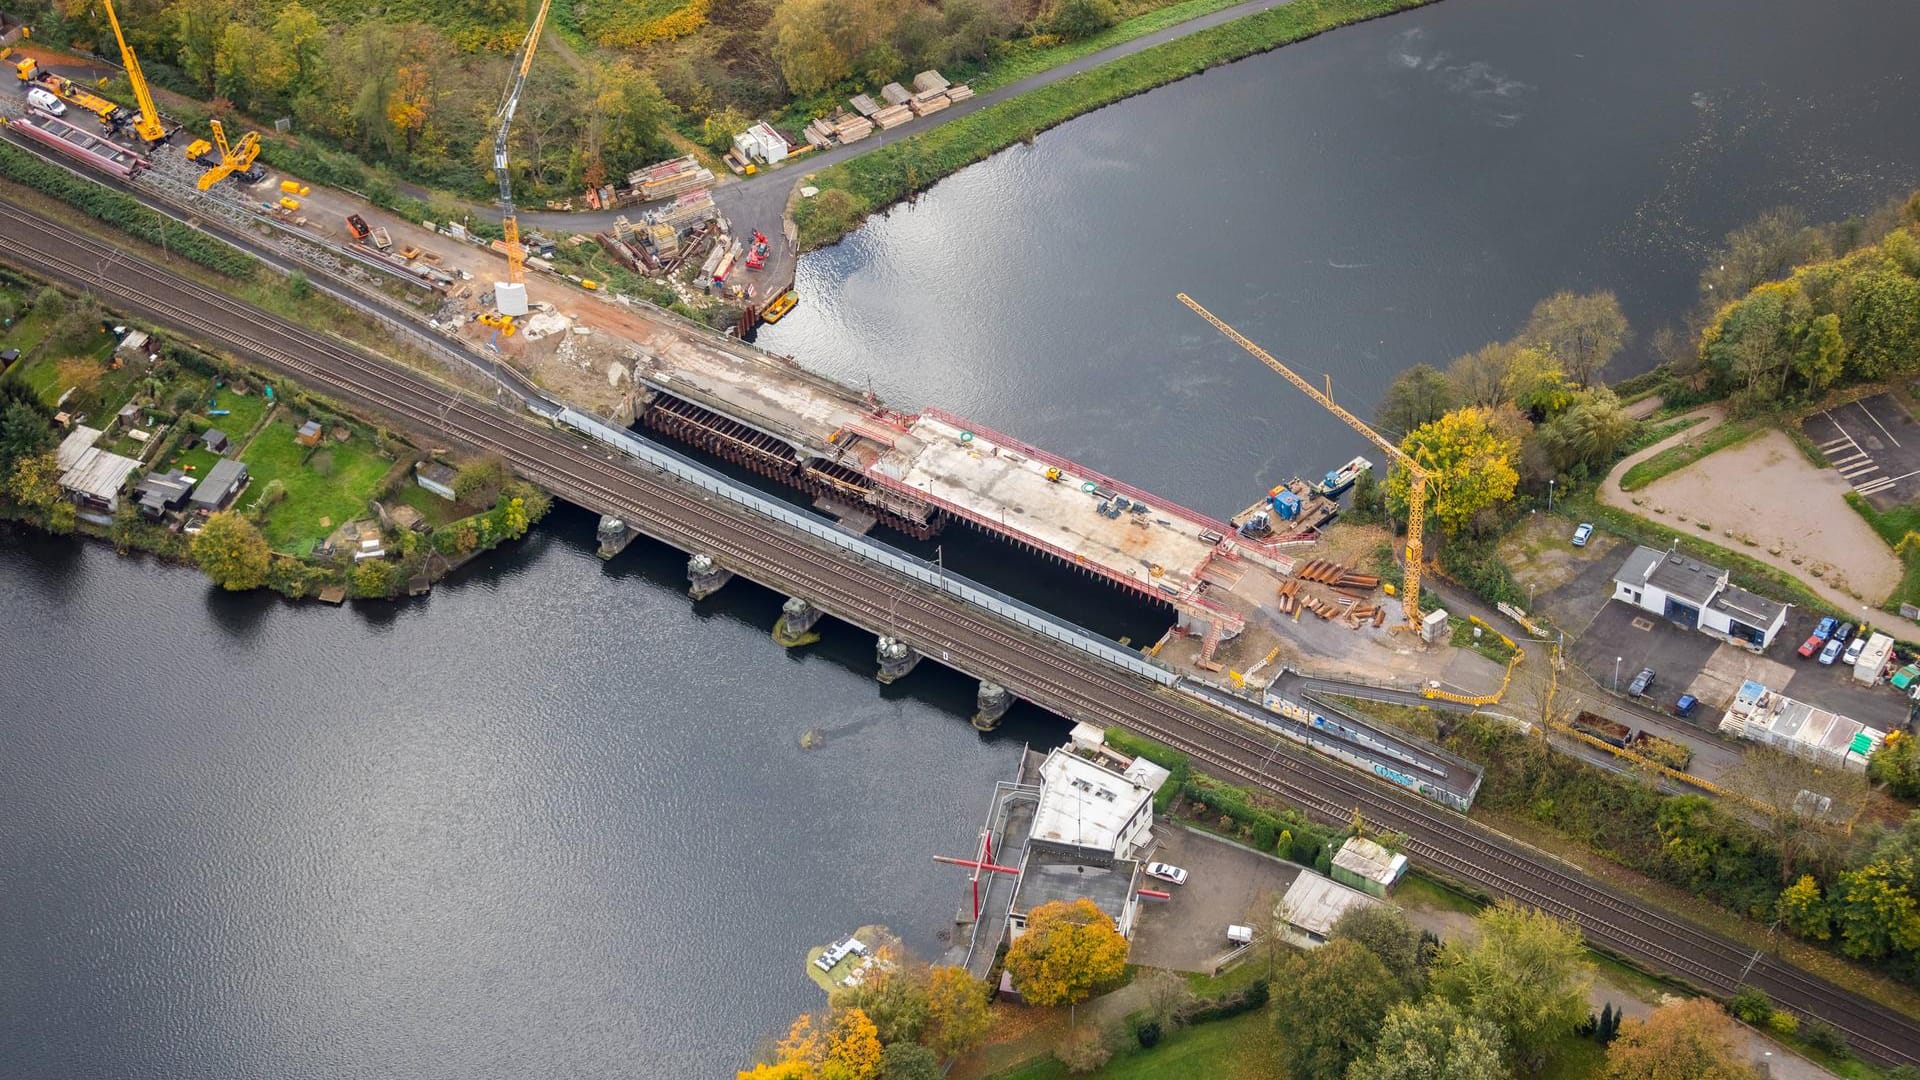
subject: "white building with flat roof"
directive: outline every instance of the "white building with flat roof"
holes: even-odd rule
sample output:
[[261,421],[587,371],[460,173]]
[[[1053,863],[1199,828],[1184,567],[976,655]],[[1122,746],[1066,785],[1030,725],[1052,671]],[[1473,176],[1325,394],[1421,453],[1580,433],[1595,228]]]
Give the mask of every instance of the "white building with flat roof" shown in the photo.
[[1884,742],[1885,733],[1849,718],[1785,696],[1757,682],[1745,680],[1718,727],[1725,733],[1767,744],[1790,753],[1857,771],[1865,771],[1868,756]]
[[1157,786],[1144,771],[1131,778],[1059,747],[1051,752],[1040,767],[1041,785],[1029,840],[1064,850],[1115,859],[1133,859],[1152,842],[1153,795]]

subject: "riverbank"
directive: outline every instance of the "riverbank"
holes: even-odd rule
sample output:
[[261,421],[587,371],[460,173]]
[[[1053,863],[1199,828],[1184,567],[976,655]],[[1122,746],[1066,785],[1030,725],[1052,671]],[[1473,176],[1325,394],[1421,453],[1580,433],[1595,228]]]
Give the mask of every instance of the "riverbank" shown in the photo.
[[[514,479],[497,462],[453,460],[300,387],[116,317],[89,298],[74,297],[24,276],[0,275],[0,307],[6,314],[0,352],[17,352],[6,370],[8,431],[0,519],[109,542],[121,553],[140,551],[180,564],[200,565],[234,591],[263,587],[294,599],[382,599],[417,594],[479,554],[519,537],[552,506],[549,495]],[[233,517],[244,542],[217,560],[196,537],[217,517]]]
[[922,134],[830,166],[806,178],[819,194],[789,204],[802,251],[835,243],[871,215],[911,197],[949,175],[1079,115],[1215,67],[1319,35],[1327,31],[1425,5],[1434,0],[1299,0],[1203,30],[1028,92]]

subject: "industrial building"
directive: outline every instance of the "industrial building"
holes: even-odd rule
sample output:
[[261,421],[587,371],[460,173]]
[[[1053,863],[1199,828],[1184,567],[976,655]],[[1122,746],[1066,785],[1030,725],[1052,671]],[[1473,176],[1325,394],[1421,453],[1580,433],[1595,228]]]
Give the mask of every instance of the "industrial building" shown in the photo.
[[1678,625],[1708,633],[1758,651],[1769,647],[1784,625],[1788,606],[1731,585],[1727,571],[1679,553],[1636,545],[1614,577],[1615,589],[1613,598],[1652,613]]
[[1719,725],[1719,730],[1827,764],[1837,764],[1856,771],[1864,771],[1870,754],[1884,742],[1885,733],[1838,714],[1787,697],[1749,679],[1741,687]]

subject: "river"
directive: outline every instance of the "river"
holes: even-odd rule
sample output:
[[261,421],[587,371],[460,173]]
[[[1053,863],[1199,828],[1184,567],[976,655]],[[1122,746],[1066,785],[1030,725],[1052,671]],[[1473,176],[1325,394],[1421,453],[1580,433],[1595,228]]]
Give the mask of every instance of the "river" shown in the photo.
[[[1515,332],[1535,302],[1555,289],[1614,289],[1641,339],[1691,306],[1704,257],[1727,232],[1770,206],[1795,205],[1815,221],[1858,214],[1920,185],[1919,89],[1907,49],[1920,33],[1920,5],[1864,0],[1450,0],[1235,63],[1085,116],[952,177],[799,266],[800,306],[759,342],[904,407],[934,403],[1210,512],[1235,512],[1278,479],[1330,469],[1365,448],[1353,435],[1174,301],[1182,289],[1313,380],[1330,373],[1336,397],[1368,416],[1393,374],[1417,362],[1444,366],[1451,357]],[[1641,348],[1616,364],[1616,376],[1652,363]]]
[[[968,846],[992,781],[1008,774],[1021,744],[1060,741],[1061,722],[1022,708],[990,738],[971,731],[972,684],[929,664],[884,691],[872,681],[872,639],[831,623],[821,645],[784,657],[767,638],[780,598],[739,581],[697,608],[684,599],[683,556],[642,541],[609,566],[593,558],[590,517],[562,508],[524,544],[481,561],[418,602],[337,609],[215,592],[196,573],[24,533],[0,537],[0,1072],[9,1078],[720,1076],[819,997],[800,969],[802,950],[864,922],[887,922],[929,955],[963,891],[929,856]],[[904,406],[936,402],[1211,512],[1235,510],[1275,478],[1342,462],[1359,444],[1172,301],[1183,288],[1366,411],[1393,371],[1504,336],[1552,288],[1615,288],[1642,330],[1684,309],[1706,246],[1763,207],[1791,202],[1817,217],[1858,213],[1920,181],[1910,54],[1920,7],[1866,1],[1450,0],[1218,70],[1082,118],[966,172],[801,265],[802,306],[762,342]],[[944,556],[979,563],[977,540],[949,539]],[[1135,613],[1089,618],[1111,632],[1134,632]]]

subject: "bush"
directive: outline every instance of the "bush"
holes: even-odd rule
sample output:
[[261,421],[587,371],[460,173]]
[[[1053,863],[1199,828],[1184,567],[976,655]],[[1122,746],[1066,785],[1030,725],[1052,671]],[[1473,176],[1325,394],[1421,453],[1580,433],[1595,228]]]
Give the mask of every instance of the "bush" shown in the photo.
[[1844,1036],[1839,1030],[1823,1020],[1814,1017],[1801,1026],[1801,1037],[1805,1044],[1814,1050],[1837,1057],[1846,1056],[1850,1051]]
[[0,175],[71,205],[88,215],[119,228],[133,236],[230,277],[245,278],[254,273],[254,261],[236,249],[210,235],[160,215],[127,196],[34,157],[12,145],[0,144]]
[[1774,1033],[1784,1037],[1792,1037],[1799,1031],[1799,1022],[1797,1017],[1790,1013],[1782,1012],[1775,1012],[1767,1019],[1767,1027]]
[[1734,996],[1728,1002],[1729,1011],[1737,1018],[1747,1023],[1759,1025],[1767,1024],[1774,1013],[1772,1002],[1764,992],[1754,987],[1746,986],[1738,989]]
[[1111,1057],[1111,1051],[1098,1029],[1091,1024],[1071,1030],[1055,1050],[1055,1055],[1068,1069],[1070,1073],[1079,1074],[1091,1072],[1105,1064]]
[[1162,1035],[1162,1029],[1158,1022],[1149,1020],[1141,1024],[1136,1031],[1136,1036],[1140,1046],[1144,1049],[1150,1049],[1160,1042]]
[[1270,986],[1265,980],[1252,983],[1240,992],[1201,1001],[1178,1013],[1178,1021],[1190,1025],[1231,1018],[1263,1007],[1267,1004],[1270,994]]

